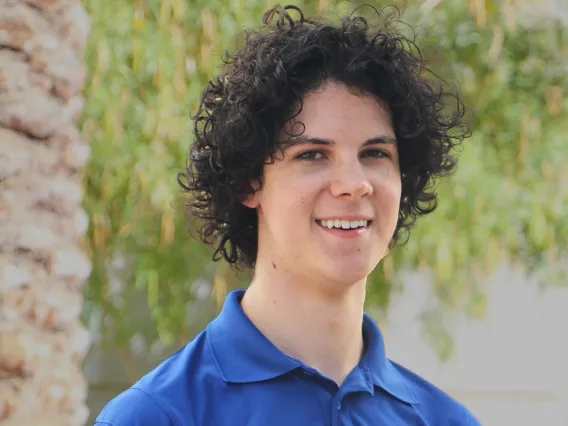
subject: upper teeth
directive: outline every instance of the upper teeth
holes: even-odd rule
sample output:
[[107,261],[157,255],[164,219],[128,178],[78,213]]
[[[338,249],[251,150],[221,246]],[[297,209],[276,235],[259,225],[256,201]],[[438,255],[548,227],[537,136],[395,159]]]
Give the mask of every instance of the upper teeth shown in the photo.
[[331,228],[354,229],[352,228],[366,227],[369,221],[365,220],[358,220],[352,221],[337,219],[331,219],[329,220],[321,220],[320,222],[324,227]]

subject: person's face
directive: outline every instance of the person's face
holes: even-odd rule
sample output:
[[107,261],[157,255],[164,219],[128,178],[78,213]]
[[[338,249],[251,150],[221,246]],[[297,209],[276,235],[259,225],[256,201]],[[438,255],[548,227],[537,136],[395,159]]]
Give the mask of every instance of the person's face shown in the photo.
[[[329,83],[304,97],[302,112],[296,118],[296,122],[304,124],[305,130],[300,137],[291,137],[282,131],[280,141],[293,140],[285,145],[284,157],[276,155],[276,161],[264,168],[261,188],[244,203],[258,211],[259,250],[257,262],[271,262],[273,268],[281,267],[296,276],[310,280],[324,281],[330,285],[349,285],[364,280],[382,258],[394,233],[398,217],[401,192],[401,183],[395,135],[389,114],[373,96],[351,94],[344,85]],[[303,127],[286,127],[290,134]]]

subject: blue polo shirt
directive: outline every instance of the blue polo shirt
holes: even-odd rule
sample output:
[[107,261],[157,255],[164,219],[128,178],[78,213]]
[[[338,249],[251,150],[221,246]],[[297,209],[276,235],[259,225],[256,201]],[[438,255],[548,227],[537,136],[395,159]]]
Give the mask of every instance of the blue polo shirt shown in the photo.
[[334,382],[303,363],[282,353],[251,323],[242,310],[239,303],[245,291],[237,290],[228,295],[221,313],[194,339],[127,390],[109,402],[94,421],[97,426],[363,426],[379,425],[398,426],[471,426],[480,424],[462,405],[423,379],[385,357],[383,339],[377,326],[369,316],[364,316],[363,329],[366,351],[359,364],[348,376],[339,388]]

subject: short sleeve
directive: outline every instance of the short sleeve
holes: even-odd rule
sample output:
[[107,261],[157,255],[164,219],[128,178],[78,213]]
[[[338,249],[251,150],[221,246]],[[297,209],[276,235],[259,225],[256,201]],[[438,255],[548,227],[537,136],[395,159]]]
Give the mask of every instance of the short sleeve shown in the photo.
[[94,426],[176,426],[167,410],[167,407],[163,406],[144,390],[137,388],[130,388],[119,395],[107,403],[95,420]]

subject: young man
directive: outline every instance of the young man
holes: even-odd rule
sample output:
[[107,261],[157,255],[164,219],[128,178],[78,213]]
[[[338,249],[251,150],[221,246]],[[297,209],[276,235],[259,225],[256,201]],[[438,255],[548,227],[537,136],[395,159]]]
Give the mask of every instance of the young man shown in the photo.
[[101,426],[229,426],[400,425],[462,426],[479,424],[466,408],[423,379],[385,357],[382,336],[375,322],[363,312],[367,277],[416,217],[433,211],[436,201],[433,179],[451,172],[456,164],[451,149],[468,134],[459,100],[457,114],[447,115],[446,94],[423,76],[425,67],[415,46],[388,26],[370,27],[362,17],[347,16],[339,26],[305,18],[297,7],[274,8],[265,15],[265,27],[250,34],[244,46],[227,60],[222,73],[205,88],[198,113],[188,170],[180,176],[180,184],[191,194],[190,213],[200,219],[200,237],[215,247],[215,257],[255,271],[248,290],[230,293],[219,316],[197,337],[105,407],[94,424]]

